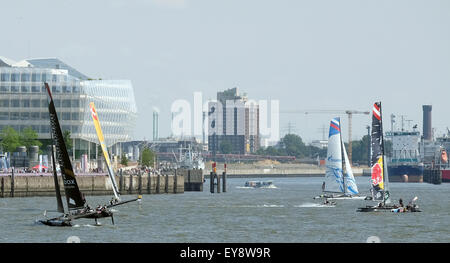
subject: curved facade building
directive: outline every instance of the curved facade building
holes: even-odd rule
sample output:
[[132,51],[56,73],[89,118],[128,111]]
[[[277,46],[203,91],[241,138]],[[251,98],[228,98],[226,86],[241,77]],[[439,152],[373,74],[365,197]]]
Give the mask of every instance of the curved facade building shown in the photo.
[[[47,96],[45,91],[44,82],[48,83],[51,89],[62,130],[70,130],[75,145],[74,157],[79,158],[80,154],[86,153],[93,159],[99,153],[95,146],[98,142],[89,107],[90,102],[94,102],[98,113],[107,146],[110,147],[120,142],[130,141],[137,117],[137,111],[132,84],[130,80],[93,80],[58,59],[53,58],[41,59],[32,59],[16,62],[0,57],[0,130],[7,126],[12,126],[16,131],[21,131],[25,128],[31,126],[38,134],[39,139],[50,139],[50,131]],[[117,149],[113,154],[119,154]]]

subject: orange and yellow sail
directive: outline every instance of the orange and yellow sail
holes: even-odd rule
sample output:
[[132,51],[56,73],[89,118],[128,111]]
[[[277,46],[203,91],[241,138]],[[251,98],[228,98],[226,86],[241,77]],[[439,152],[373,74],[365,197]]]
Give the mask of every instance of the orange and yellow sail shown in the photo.
[[94,124],[98,138],[101,147],[106,163],[109,175],[112,185],[112,186],[116,199],[120,200],[117,186],[111,164],[106,145],[104,139],[103,133],[100,125],[98,116],[97,112],[95,108],[94,102],[91,102],[89,105]]

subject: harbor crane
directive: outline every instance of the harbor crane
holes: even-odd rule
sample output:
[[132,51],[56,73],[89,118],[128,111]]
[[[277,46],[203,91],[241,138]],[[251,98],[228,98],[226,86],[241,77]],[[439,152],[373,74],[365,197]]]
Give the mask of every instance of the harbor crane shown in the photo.
[[351,164],[352,162],[352,118],[354,114],[360,114],[369,115],[370,111],[348,110],[294,110],[290,111],[282,111],[279,113],[296,113],[313,114],[347,114],[348,118],[348,157]]

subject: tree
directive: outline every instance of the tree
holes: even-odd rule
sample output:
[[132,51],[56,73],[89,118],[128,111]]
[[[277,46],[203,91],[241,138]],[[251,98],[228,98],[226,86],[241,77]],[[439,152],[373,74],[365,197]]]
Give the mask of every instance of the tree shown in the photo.
[[232,152],[233,147],[231,143],[227,140],[225,140],[221,142],[220,145],[219,149],[222,154],[228,154]]
[[38,139],[37,141],[38,136],[37,132],[30,127],[27,127],[19,134],[20,142],[24,147],[25,145],[28,149],[32,146],[37,146],[41,147],[43,145],[42,144]]
[[1,131],[0,136],[1,142],[0,144],[4,152],[14,152],[18,146],[21,146],[20,137],[19,133],[16,130],[9,126],[7,126]]
[[64,130],[63,134],[63,138],[66,145],[67,150],[70,151],[72,150],[73,146],[73,142],[71,136],[71,132],[68,130]]
[[152,150],[147,147],[145,147],[142,152],[141,155],[141,165],[144,165],[148,167],[152,166],[154,162],[155,158],[155,154]]
[[307,151],[306,147],[301,138],[301,137],[295,134],[287,134],[282,138],[282,142],[284,146],[285,152],[286,150],[286,155],[299,157],[303,157],[307,155]]
[[121,164],[125,166],[129,165],[128,164],[128,159],[125,154],[122,154],[121,160]]

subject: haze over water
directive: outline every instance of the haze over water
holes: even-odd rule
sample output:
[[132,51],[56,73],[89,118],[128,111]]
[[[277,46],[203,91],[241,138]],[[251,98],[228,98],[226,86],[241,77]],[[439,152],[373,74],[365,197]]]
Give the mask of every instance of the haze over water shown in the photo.
[[[417,202],[423,212],[398,214],[389,212],[379,213],[362,213],[356,212],[357,207],[374,203],[361,200],[340,200],[335,207],[320,207],[320,201],[311,199],[320,193],[323,178],[255,178],[255,180],[272,180],[277,188],[263,189],[243,188],[245,181],[253,179],[236,178],[228,180],[227,193],[211,194],[209,190],[209,181],[204,182],[204,192],[187,192],[179,194],[144,195],[141,205],[135,202],[118,208],[114,216],[116,225],[112,225],[110,219],[102,219],[100,227],[93,226],[94,220],[83,219],[76,221],[76,227],[51,227],[35,223],[41,217],[45,209],[51,210],[56,206],[54,197],[5,198],[0,200],[0,242],[20,243],[25,242],[66,242],[70,236],[78,236],[81,242],[155,242],[194,243],[227,242],[331,242],[365,242],[369,236],[378,236],[382,242],[450,242],[450,204],[449,196],[450,184],[435,185],[424,183],[390,183],[391,195],[396,203],[400,197],[407,203],[415,196],[419,197]],[[369,177],[356,177],[361,194],[367,194],[369,187]],[[93,206],[107,202],[110,196],[87,196],[88,203]],[[126,200],[132,196],[123,196]]]

